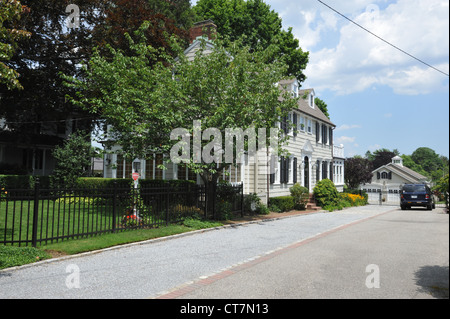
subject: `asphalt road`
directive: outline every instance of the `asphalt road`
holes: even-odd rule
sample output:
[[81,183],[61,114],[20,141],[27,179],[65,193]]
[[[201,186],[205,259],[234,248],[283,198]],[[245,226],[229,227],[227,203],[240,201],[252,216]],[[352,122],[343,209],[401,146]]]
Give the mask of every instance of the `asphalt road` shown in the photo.
[[[448,296],[449,234],[448,215],[437,209],[431,212],[423,210],[400,211],[396,207],[366,206],[333,213],[318,213],[250,224],[234,227],[227,227],[175,237],[167,240],[151,241],[77,256],[41,262],[33,265],[0,271],[0,298],[105,298],[149,298],[175,296],[183,298],[438,298]],[[367,269],[368,264],[378,266],[379,280],[375,278],[378,273],[371,268]],[[381,288],[367,288],[366,282],[373,286],[378,280]]]
[[318,236],[312,240],[295,244],[288,247],[264,260],[231,272],[207,285],[198,285],[192,291],[179,296],[186,299],[204,298],[297,299],[419,299],[449,298],[449,216],[441,211],[411,210],[405,211],[398,210]]

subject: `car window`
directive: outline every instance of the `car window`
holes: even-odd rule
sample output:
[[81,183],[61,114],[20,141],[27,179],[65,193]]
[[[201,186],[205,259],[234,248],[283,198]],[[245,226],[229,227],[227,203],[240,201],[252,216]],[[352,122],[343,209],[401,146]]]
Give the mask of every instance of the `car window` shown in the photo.
[[406,192],[426,192],[426,186],[424,185],[406,185],[403,187],[403,191]]

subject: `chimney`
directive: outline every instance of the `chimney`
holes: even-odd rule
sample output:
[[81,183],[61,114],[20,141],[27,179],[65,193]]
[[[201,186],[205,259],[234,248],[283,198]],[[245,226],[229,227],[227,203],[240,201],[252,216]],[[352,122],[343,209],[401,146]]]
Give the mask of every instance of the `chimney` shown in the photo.
[[206,36],[209,40],[213,40],[216,36],[217,31],[217,27],[212,20],[207,20],[199,22],[198,22],[194,24],[194,25],[190,30],[190,43],[191,43],[198,37],[202,36]]

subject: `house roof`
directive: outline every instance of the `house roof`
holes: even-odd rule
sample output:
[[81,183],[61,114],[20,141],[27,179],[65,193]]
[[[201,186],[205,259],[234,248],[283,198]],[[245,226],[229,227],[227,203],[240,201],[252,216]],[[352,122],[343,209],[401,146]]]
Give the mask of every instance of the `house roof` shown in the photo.
[[373,173],[375,173],[384,169],[385,170],[389,170],[407,180],[411,182],[412,183],[416,183],[423,182],[428,180],[428,178],[416,172],[411,169],[397,164],[391,163],[388,164],[380,167],[373,171]]
[[[298,109],[299,111],[308,115],[312,117],[335,127],[337,126],[316,106],[314,108],[310,107],[308,101],[304,96],[308,96],[311,91],[314,92],[314,89],[310,88],[311,89],[303,89],[298,91],[300,98],[298,104]],[[294,77],[294,79],[283,80],[279,82],[280,89],[285,89],[289,85],[291,85],[296,82],[298,85],[298,81]],[[282,97],[279,98],[282,100]]]

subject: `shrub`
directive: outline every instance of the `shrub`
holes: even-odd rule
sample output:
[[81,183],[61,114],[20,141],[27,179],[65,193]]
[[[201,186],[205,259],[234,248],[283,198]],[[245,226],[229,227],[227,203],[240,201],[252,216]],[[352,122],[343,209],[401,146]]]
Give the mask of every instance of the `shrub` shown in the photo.
[[309,200],[309,190],[305,187],[301,186],[298,182],[295,185],[290,188],[290,192],[292,197],[293,197],[294,203],[294,207],[295,209],[304,210]]
[[244,200],[244,205],[243,205],[245,214],[246,213],[253,214],[267,214],[271,211],[267,208],[267,206],[262,203],[260,197],[255,193],[251,193],[253,194],[245,195]]
[[340,199],[339,194],[334,184],[331,180],[327,179],[322,179],[324,180],[319,181],[314,188],[314,194],[317,204],[322,207],[330,206],[334,206],[339,204]]
[[276,206],[280,211],[278,212],[285,212],[293,210],[295,205],[294,202],[294,198],[291,196],[282,196],[278,197],[273,197],[269,199],[269,207],[273,207]]

